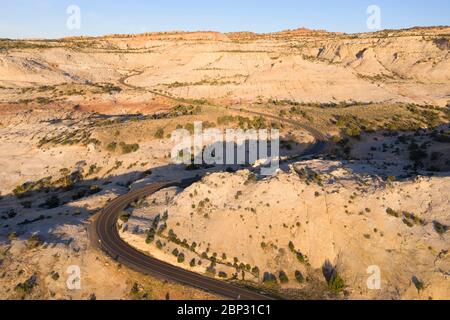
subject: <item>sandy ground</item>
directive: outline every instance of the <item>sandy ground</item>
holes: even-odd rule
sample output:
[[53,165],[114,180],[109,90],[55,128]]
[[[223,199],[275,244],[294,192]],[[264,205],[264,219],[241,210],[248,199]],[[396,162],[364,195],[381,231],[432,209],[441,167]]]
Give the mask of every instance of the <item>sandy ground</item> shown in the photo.
[[[402,181],[389,185],[377,177],[354,173],[362,170],[364,164],[321,161],[295,163],[290,172],[279,174],[275,177],[248,184],[249,172],[243,171],[236,174],[214,173],[174,197],[174,191],[161,192],[153,199],[159,199],[159,206],[148,206],[146,215],[141,208],[136,216],[132,216],[124,234],[125,239],[138,248],[168,262],[177,264],[177,258],[171,253],[175,247],[186,255],[183,266],[204,273],[210,262],[198,257],[205,251],[210,256],[215,253],[221,262],[216,271],[226,271],[228,277],[237,272],[234,267],[222,265],[233,261],[234,257],[241,263],[257,266],[261,272],[261,276],[256,278],[247,271],[244,279],[262,283],[262,271],[277,274],[281,270],[285,271],[291,281],[281,287],[302,290],[306,285],[299,285],[295,280],[295,271],[299,271],[312,278],[318,274],[326,261],[331,261],[345,280],[347,296],[353,299],[365,298],[388,299],[448,299],[450,293],[448,243],[448,234],[440,235],[434,229],[433,221],[438,221],[447,226],[450,222],[448,215],[449,204],[446,189],[450,182],[447,177],[418,178],[414,181]],[[149,228],[156,214],[162,215],[165,209],[168,213],[167,230],[173,230],[179,239],[186,239],[188,244],[197,243],[196,253],[176,245],[162,237],[163,249],[145,243],[145,230]],[[375,265],[381,269],[381,290],[368,290],[366,283],[368,278],[367,269]],[[400,212],[409,212],[424,220],[423,224],[409,226],[399,217],[389,216],[387,208]],[[295,171],[303,168],[320,172],[323,186],[302,180]],[[307,263],[298,261],[288,246],[290,240],[305,257]],[[425,284],[425,288],[418,291],[412,279],[418,278]],[[193,257],[203,262],[201,266],[190,267],[189,263]],[[138,222],[140,233],[134,227]],[[227,259],[221,258],[224,253]]]
[[[156,33],[132,36],[23,41],[0,40],[0,187],[0,299],[205,299],[218,298],[201,291],[139,275],[116,263],[92,246],[88,231],[91,219],[113,198],[152,182],[207,175],[202,181],[185,190],[164,190],[129,210],[130,220],[119,222],[123,237],[132,245],[156,257],[200,273],[265,287],[290,298],[309,299],[341,298],[358,299],[449,299],[449,204],[448,195],[450,163],[448,148],[449,58],[448,51],[449,27],[436,27],[351,35],[305,30],[294,30],[270,34],[200,32],[196,33]],[[296,120],[319,129],[332,140],[319,160],[296,159],[283,164],[275,177],[261,179],[254,175],[258,168],[218,167],[189,170],[183,165],[172,165],[170,133],[177,128],[189,129],[195,120],[222,129],[248,126],[259,119],[244,110],[251,110]],[[274,120],[266,120],[262,127],[280,127],[284,141],[282,148],[285,157],[301,154],[313,141],[311,134]],[[67,268],[74,264],[81,268],[81,290],[67,289]],[[381,290],[367,289],[368,267],[377,266],[381,271]],[[146,243],[147,233],[158,215],[166,226],[152,243]],[[340,139],[355,127],[372,131],[345,141]],[[269,272],[275,276],[277,284],[267,282]]]
[[[349,100],[367,102],[408,102],[444,105],[448,102],[449,88],[448,28],[417,29],[369,34],[349,35],[320,32],[279,33],[250,37],[235,35],[219,35],[215,33],[205,33],[198,37],[188,33],[172,36],[167,34],[155,35],[143,35],[130,38],[112,37],[80,40],[70,39],[51,44],[43,42],[24,44],[32,48],[22,48],[19,43],[7,42],[7,50],[0,52],[0,69],[1,101],[8,102],[21,100],[21,90],[38,89],[28,99],[51,96],[53,100],[63,100],[90,106],[105,102],[129,104],[154,102],[157,106],[161,101],[155,101],[159,94],[190,99],[226,99],[237,102],[254,101],[259,98],[311,102],[337,102]],[[122,87],[122,91],[106,89],[105,84]],[[140,110],[155,108],[147,105]]]

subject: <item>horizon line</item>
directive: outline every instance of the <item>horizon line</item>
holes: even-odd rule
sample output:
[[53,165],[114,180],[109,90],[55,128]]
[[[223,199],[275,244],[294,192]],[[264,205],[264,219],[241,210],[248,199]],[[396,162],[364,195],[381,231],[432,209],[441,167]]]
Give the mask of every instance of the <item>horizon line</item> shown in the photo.
[[354,32],[332,31],[324,29],[312,29],[305,27],[301,27],[294,29],[287,29],[269,32],[260,32],[244,30],[240,31],[228,31],[202,30],[181,30],[149,31],[137,33],[111,33],[96,35],[88,35],[88,34],[58,37],[40,38],[42,37],[24,38],[4,38],[0,36],[0,40],[25,41],[61,40],[81,38],[97,38],[120,37],[139,36],[165,34],[181,34],[204,33],[213,33],[226,35],[228,34],[243,33],[247,33],[255,35],[264,35],[277,34],[287,32],[300,31],[311,32],[348,35],[374,34],[389,31],[405,31],[417,29],[429,29],[450,28],[450,25],[428,25],[426,26],[414,26],[394,29],[390,28],[375,30],[370,30],[363,32]]

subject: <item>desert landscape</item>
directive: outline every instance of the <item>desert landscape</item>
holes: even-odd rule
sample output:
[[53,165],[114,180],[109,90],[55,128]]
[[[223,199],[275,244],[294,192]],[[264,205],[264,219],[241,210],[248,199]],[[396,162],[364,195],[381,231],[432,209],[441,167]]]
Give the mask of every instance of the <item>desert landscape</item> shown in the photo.
[[[450,27],[416,28],[353,34],[301,29],[270,33],[171,32],[65,38],[54,40],[37,39],[21,40],[0,39],[0,265],[0,299],[157,299],[216,299],[239,298],[154,273],[147,274],[112,252],[99,234],[99,219],[118,197],[167,181],[191,181],[166,187],[133,199],[119,212],[112,228],[130,249],[206,279],[214,279],[253,294],[277,299],[450,300],[450,198]],[[192,134],[198,121],[206,128],[251,130],[280,130],[279,168],[271,177],[260,174],[263,160],[234,165],[178,164],[172,162],[173,131],[183,129]],[[373,288],[369,284],[374,269],[381,275]],[[79,266],[79,278],[73,278],[67,268]],[[81,286],[70,289],[70,281]]]

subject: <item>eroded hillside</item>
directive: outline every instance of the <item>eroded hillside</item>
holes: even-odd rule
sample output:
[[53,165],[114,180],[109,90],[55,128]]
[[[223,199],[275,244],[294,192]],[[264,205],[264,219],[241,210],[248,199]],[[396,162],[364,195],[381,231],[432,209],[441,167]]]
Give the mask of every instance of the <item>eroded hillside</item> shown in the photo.
[[[304,299],[448,299],[450,295],[449,218],[450,126],[450,86],[449,27],[433,27],[350,35],[301,29],[268,34],[200,32],[179,32],[49,40],[0,40],[0,255],[0,298],[51,299],[194,299],[217,298],[210,293],[136,273],[104,253],[92,227],[105,207],[119,196],[155,183],[201,177],[186,189],[170,188],[131,203],[120,215],[116,226],[124,240],[143,252],[193,272],[285,298]],[[192,135],[199,120],[205,129],[278,129],[280,133],[280,168],[273,177],[258,174],[262,161],[240,165],[176,164],[171,160],[173,130],[183,129]],[[80,266],[82,289],[70,290],[67,284],[67,267]],[[381,271],[381,288],[368,288],[368,271],[375,267]]]
[[88,105],[96,105],[105,100],[113,104],[141,103],[157,105],[160,95],[188,99],[208,99],[225,102],[245,102],[271,99],[310,102],[335,102],[347,101],[370,102],[406,102],[445,105],[449,99],[449,27],[425,28],[352,35],[303,30],[260,35],[247,33],[222,34],[210,32],[202,33],[175,33],[147,34],[132,36],[112,36],[100,38],[74,38],[50,41],[1,41],[0,70],[1,100],[6,103],[20,100],[24,90],[38,90],[26,102],[31,103],[37,99],[49,102],[81,102]]

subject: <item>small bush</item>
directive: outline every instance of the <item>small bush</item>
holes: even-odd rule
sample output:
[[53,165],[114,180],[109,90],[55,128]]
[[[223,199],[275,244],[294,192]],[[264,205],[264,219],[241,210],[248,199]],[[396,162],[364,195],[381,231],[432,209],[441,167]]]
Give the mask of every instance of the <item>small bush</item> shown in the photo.
[[342,292],[345,288],[345,281],[337,274],[335,274],[328,282],[328,286],[331,292],[332,291],[334,293],[338,293]]
[[299,262],[301,263],[305,263],[306,261],[306,260],[303,254],[299,251],[296,252],[296,257]]
[[55,281],[57,281],[60,277],[59,273],[58,272],[54,272],[54,270],[51,274],[51,278]]
[[115,152],[117,148],[117,144],[116,142],[112,142],[108,144],[106,148],[107,150],[107,151],[111,152]]
[[216,270],[213,263],[211,263],[211,265],[207,267],[206,272],[208,274],[214,276],[216,275]]
[[412,279],[412,281],[419,293],[425,289],[425,285],[423,281],[419,280],[415,275]]
[[36,274],[34,274],[28,279],[24,282],[23,283],[19,283],[15,288],[16,291],[23,295],[30,294],[37,282],[37,278]]
[[291,241],[290,240],[288,247],[289,245],[289,250],[292,252],[296,251],[295,250],[295,246],[293,242]]
[[267,272],[265,272],[263,278],[263,283],[268,284],[277,284],[277,279],[275,275],[271,273]]
[[260,271],[258,267],[256,266],[252,268],[251,272],[255,277],[259,277],[260,273]]
[[158,128],[154,135],[155,138],[158,139],[162,139],[164,136],[164,129],[162,128]]
[[390,184],[394,183],[397,179],[396,178],[395,176],[389,176],[386,178],[386,182]]
[[394,210],[390,208],[389,207],[386,211],[388,215],[398,218],[400,217],[400,214]]
[[303,283],[305,279],[304,279],[303,275],[300,271],[296,270],[298,271],[295,271],[295,277],[298,283]]
[[119,220],[125,223],[126,223],[130,220],[128,219],[132,216],[128,213],[124,212],[119,216]]
[[289,282],[289,280],[286,273],[284,271],[280,271],[279,274],[279,278],[281,283],[284,284]]
[[127,154],[132,153],[138,151],[140,147],[139,144],[127,144],[123,142],[121,142],[120,145],[123,154]]
[[449,227],[438,222],[439,221],[434,221],[433,224],[434,230],[440,235],[442,235],[446,233],[449,229]]

